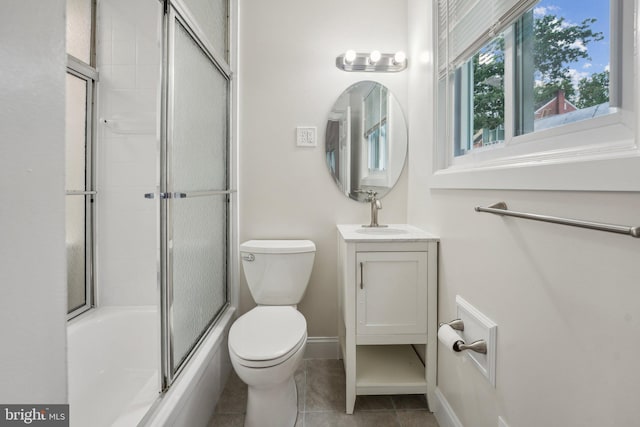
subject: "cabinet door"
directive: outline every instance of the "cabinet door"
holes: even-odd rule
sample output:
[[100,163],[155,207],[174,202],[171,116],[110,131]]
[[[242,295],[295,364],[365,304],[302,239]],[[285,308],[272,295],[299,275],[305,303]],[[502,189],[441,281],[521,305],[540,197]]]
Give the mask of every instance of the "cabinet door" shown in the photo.
[[358,252],[356,257],[357,283],[357,334],[427,334],[427,252]]

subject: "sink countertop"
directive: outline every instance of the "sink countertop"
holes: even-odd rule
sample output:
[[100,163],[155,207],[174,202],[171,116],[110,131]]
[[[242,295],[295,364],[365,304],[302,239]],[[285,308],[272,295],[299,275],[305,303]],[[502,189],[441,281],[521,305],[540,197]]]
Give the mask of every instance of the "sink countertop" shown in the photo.
[[[388,227],[370,229],[359,224],[338,224],[337,227],[340,234],[345,241],[350,242],[404,242],[427,241],[438,241],[439,237],[434,235],[414,226],[406,224],[387,224]],[[398,233],[393,233],[393,229],[402,231]],[[362,230],[368,230],[363,233]]]

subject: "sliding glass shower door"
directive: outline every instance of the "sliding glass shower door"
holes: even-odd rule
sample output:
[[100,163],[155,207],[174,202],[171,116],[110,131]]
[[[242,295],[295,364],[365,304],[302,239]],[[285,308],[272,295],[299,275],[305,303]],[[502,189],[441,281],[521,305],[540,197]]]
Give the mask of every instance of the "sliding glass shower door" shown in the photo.
[[166,123],[163,151],[161,188],[163,233],[162,244],[163,271],[164,387],[169,386],[194,348],[227,304],[229,213],[229,85],[230,73],[226,65],[175,8],[170,7],[167,18],[167,55],[164,104]]

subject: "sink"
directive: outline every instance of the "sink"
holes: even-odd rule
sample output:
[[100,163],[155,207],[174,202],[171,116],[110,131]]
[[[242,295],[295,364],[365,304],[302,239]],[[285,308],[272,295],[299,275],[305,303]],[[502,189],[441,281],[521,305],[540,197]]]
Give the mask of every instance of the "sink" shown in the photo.
[[368,235],[394,235],[405,234],[409,232],[404,229],[385,227],[364,227],[354,230],[358,233]]
[[395,224],[391,223],[386,227],[368,227],[361,224],[336,224],[340,235],[345,242],[364,242],[368,243],[377,242],[412,242],[436,240],[436,237],[414,226],[407,224]]

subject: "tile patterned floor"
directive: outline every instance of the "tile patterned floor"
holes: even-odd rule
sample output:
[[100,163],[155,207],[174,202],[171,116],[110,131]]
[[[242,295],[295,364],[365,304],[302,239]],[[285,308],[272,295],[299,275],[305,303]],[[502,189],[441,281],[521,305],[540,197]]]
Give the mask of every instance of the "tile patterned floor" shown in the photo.
[[[295,378],[298,389],[298,418],[295,427],[416,427],[438,427],[435,417],[427,409],[427,403],[423,395],[365,396],[357,396],[354,415],[345,414],[345,379],[342,360],[313,359],[304,361],[295,374]],[[247,395],[246,385],[232,372],[217,406],[209,427],[242,427],[244,423],[244,413]]]

